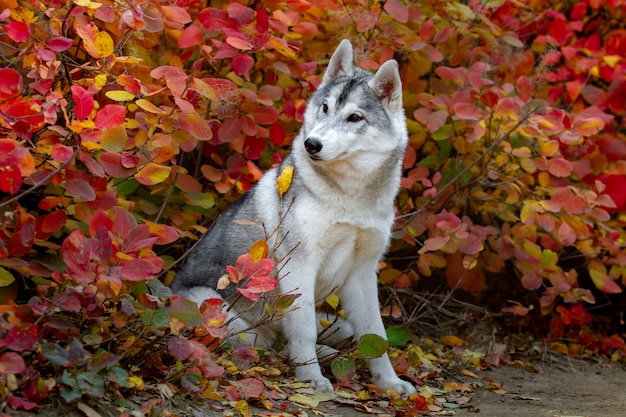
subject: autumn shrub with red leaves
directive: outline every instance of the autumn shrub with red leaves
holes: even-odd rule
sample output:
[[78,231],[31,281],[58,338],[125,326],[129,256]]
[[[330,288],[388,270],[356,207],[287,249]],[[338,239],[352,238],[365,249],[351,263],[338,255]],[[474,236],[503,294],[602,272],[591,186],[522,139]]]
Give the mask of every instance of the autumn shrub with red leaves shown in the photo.
[[515,282],[529,294],[500,294],[512,303],[497,308],[550,323],[545,338],[560,350],[609,354],[620,361],[626,352],[619,322],[598,331],[590,305],[623,306],[626,277],[625,223],[626,157],[626,38],[624,1],[535,2],[427,1],[419,4],[400,0],[349,2],[318,0],[240,2],[160,1],[61,0],[21,2],[0,1],[0,48],[4,64],[0,71],[0,395],[14,409],[31,409],[58,392],[68,403],[85,396],[103,398],[109,391],[145,389],[145,380],[167,383],[191,392],[206,392],[223,371],[208,347],[189,335],[223,337],[221,306],[211,301],[199,307],[167,291],[178,260],[213,218],[254,184],[266,169],[281,161],[297,131],[310,93],[317,87],[331,50],[343,37],[353,40],[358,65],[373,70],[392,57],[400,62],[410,137],[399,196],[397,229],[381,282],[394,288],[417,288],[426,280],[444,278],[451,290],[481,295],[490,277]]

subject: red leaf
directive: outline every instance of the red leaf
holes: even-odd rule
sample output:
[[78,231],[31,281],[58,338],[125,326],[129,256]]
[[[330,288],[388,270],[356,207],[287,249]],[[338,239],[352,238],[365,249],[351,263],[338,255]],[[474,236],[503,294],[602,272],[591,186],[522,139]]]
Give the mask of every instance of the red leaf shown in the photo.
[[179,239],[179,235],[175,228],[167,225],[154,223],[146,221],[146,225],[147,225],[151,236],[158,238],[153,244],[162,245],[166,245],[174,242]]
[[161,9],[165,18],[168,20],[181,24],[189,24],[192,20],[189,14],[184,8],[176,6],[170,6],[162,5]]
[[75,114],[79,120],[84,120],[88,118],[91,112],[94,108],[94,100],[92,95],[86,90],[82,87],[77,85],[73,85],[69,88],[71,89],[72,97],[75,103]]
[[455,112],[456,117],[463,120],[480,120],[484,117],[479,108],[471,103],[467,103],[459,102],[452,105]]
[[408,10],[405,4],[400,0],[387,0],[384,5],[384,9],[388,14],[401,23],[408,23]]
[[576,242],[576,234],[574,230],[567,222],[563,221],[558,230],[558,235],[559,241],[563,247],[569,246]]
[[233,60],[233,70],[237,75],[241,75],[246,73],[253,68],[254,64],[254,59],[250,56],[246,54],[237,54]]
[[67,193],[71,196],[85,202],[90,201],[94,201],[96,198],[96,193],[88,182],[82,179],[68,178],[65,184]]
[[18,397],[14,396],[10,396],[7,401],[7,402],[11,408],[18,410],[19,409],[23,409],[27,411],[33,410],[38,408],[39,407],[36,403],[24,400]]
[[26,23],[18,21],[11,21],[9,24],[5,25],[5,30],[10,39],[16,42],[25,42],[30,39],[31,34],[30,28]]
[[104,227],[107,231],[111,231],[113,228],[113,221],[107,213],[102,210],[97,210],[90,220],[88,227],[90,236],[95,237],[97,231],[100,227]]
[[103,129],[106,128],[111,128],[120,126],[124,121],[126,114],[127,110],[125,106],[113,104],[107,104],[98,111],[94,120],[96,127]]
[[71,147],[58,143],[53,146],[52,153],[52,157],[57,161],[64,163],[68,161],[72,157],[73,153],[73,149]]
[[117,206],[113,208],[114,214],[112,231],[125,240],[128,236],[130,231],[133,227],[137,225],[135,218],[126,209],[122,207]]
[[21,75],[15,70],[11,68],[0,68],[0,99],[4,100],[5,99],[19,94],[23,86],[23,80]]
[[203,39],[203,35],[202,30],[198,27],[194,25],[191,25],[184,29],[180,36],[178,40],[178,48],[182,49],[192,47],[201,44]]
[[121,277],[129,281],[141,281],[149,279],[154,277],[154,274],[161,268],[156,268],[153,263],[145,259],[140,258],[127,261],[122,265],[121,272]]
[[26,368],[24,360],[20,354],[13,352],[4,352],[0,357],[0,374],[4,375],[13,374],[20,374],[24,372]]
[[254,378],[245,378],[236,382],[236,385],[241,396],[247,399],[259,399],[264,390],[265,386],[263,382],[258,379]]
[[224,27],[228,27],[229,23],[229,19],[226,11],[215,8],[210,7],[202,10],[198,15],[198,19],[202,25],[206,28],[210,30],[217,31],[221,31]]
[[22,324],[24,325],[12,327],[7,334],[2,344],[2,346],[14,351],[20,352],[33,349],[38,339],[38,326],[35,324]]
[[237,37],[232,36],[228,36],[226,39],[226,43],[234,48],[241,50],[247,51],[253,49],[254,47],[255,46],[248,41],[244,39]]
[[251,113],[255,121],[259,124],[268,125],[272,125],[278,121],[279,113],[277,109],[273,107],[259,107]]
[[14,165],[10,165],[12,166],[7,166],[0,170],[0,191],[13,195],[17,193],[20,189],[22,185],[22,177],[20,169]]
[[171,355],[178,361],[183,361],[191,356],[193,352],[193,347],[191,343],[188,339],[178,336],[172,336],[168,341],[168,348]]
[[425,41],[426,41],[430,40],[433,35],[435,27],[434,21],[431,19],[429,19],[424,22],[420,28],[420,30],[419,34],[421,39]]
[[269,130],[270,140],[277,145],[283,145],[285,141],[286,137],[286,133],[284,127],[281,123],[276,123],[271,126]]
[[60,36],[56,36],[58,37],[51,38],[48,43],[47,48],[55,52],[60,52],[65,51],[72,47],[73,43],[73,39]]
[[626,114],[626,78],[618,76],[611,84],[608,89],[608,103],[610,110],[614,113],[618,115],[622,115]]
[[222,123],[218,129],[218,137],[220,142],[223,143],[231,142],[238,138],[241,133],[241,126],[238,119],[227,119]]
[[530,101],[532,94],[532,84],[529,78],[523,75],[518,78],[516,82],[516,87],[519,97],[524,103],[528,103]]
[[548,161],[548,171],[553,175],[557,177],[562,178],[568,177],[572,173],[573,167],[571,163],[565,159],[561,158],[553,158]]
[[62,228],[66,224],[67,215],[65,210],[57,210],[45,216],[42,222],[41,228],[44,233],[53,233]]
[[122,157],[120,154],[112,152],[106,152],[99,155],[99,162],[106,174],[114,178],[127,178],[133,175],[136,170],[133,168],[125,168],[122,164]]

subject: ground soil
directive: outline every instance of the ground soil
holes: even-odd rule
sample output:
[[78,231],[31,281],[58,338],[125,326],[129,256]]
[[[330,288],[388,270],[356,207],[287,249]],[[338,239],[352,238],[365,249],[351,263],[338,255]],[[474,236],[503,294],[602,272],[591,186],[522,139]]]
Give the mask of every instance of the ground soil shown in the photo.
[[[510,366],[502,366],[489,370],[476,372],[480,378],[487,377],[503,387],[501,392],[491,389],[477,389],[466,395],[472,399],[464,408],[444,410],[436,413],[420,415],[435,416],[522,417],[626,417],[626,370],[623,365],[576,360],[549,355],[549,359],[534,363],[524,369]],[[222,407],[217,403],[199,404],[171,398],[164,407],[153,411],[152,415],[211,417],[227,415],[242,415],[230,407]],[[357,417],[371,416],[378,413],[361,413],[351,406],[340,405],[334,402],[325,402],[318,407],[332,416]],[[45,407],[33,413],[4,411],[15,417],[45,416],[46,417],[66,415],[73,417],[91,416],[88,412],[70,411]],[[97,409],[99,416],[119,416],[121,411],[110,405],[89,403],[90,407]],[[446,379],[470,383],[476,379],[461,375],[447,375]],[[320,410],[304,409],[300,416],[320,415]],[[260,409],[254,409],[251,415],[273,415]],[[406,412],[398,412],[396,417],[409,417]],[[299,407],[295,406],[288,411],[297,411]],[[142,415],[131,412],[127,415]]]

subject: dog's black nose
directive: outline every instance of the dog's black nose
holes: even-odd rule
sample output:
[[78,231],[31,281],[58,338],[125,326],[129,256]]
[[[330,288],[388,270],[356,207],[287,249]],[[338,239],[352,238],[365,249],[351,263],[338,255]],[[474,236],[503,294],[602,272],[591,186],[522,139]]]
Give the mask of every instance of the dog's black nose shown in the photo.
[[322,148],[322,144],[320,140],[314,137],[310,137],[305,140],[304,144],[306,149],[308,153],[312,155],[316,154],[320,152]]

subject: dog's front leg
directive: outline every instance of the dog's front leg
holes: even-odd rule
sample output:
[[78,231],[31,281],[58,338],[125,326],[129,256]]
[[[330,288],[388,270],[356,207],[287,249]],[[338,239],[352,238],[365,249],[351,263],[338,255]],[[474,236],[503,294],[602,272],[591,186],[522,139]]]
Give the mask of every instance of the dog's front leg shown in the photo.
[[[280,288],[282,293],[297,293],[301,294],[294,302],[294,310],[285,315],[282,319],[283,332],[288,342],[287,346],[290,360],[295,367],[295,373],[298,380],[307,381],[316,389],[323,392],[333,392],[333,387],[330,381],[322,375],[316,352],[317,332],[315,306],[315,276],[307,273],[311,268],[304,265],[296,267],[290,263],[290,271],[281,281]],[[291,262],[295,264],[292,258]]]
[[[356,340],[365,334],[375,334],[382,337],[386,340],[386,334],[380,313],[380,309],[378,300],[377,279],[376,273],[377,269],[377,262],[360,266],[349,278],[340,291],[340,298],[348,319],[353,326]],[[412,384],[399,378],[395,372],[386,352],[382,357],[369,359],[369,365],[374,383],[384,390],[391,388],[403,395],[413,394],[417,391]]]

